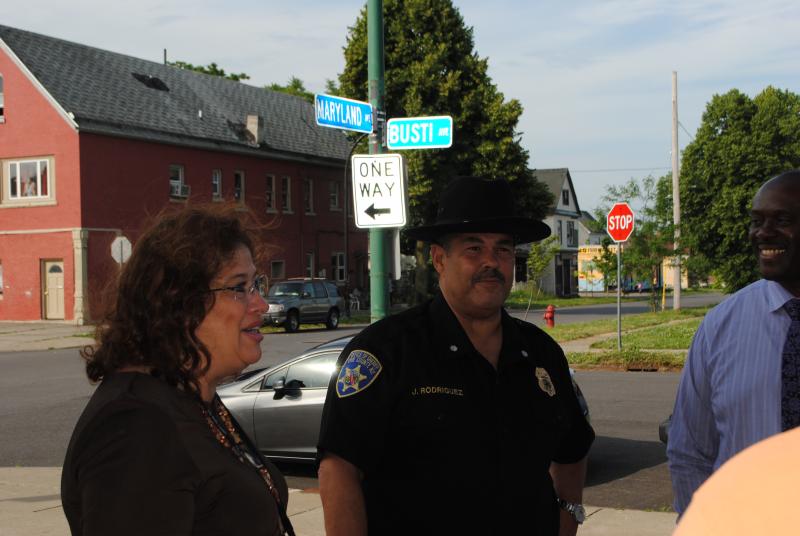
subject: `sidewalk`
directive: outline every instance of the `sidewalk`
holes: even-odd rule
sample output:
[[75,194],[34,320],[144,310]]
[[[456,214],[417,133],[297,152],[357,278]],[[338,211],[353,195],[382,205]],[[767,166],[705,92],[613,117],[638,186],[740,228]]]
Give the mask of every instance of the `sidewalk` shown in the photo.
[[[79,347],[93,343],[94,326],[78,326],[58,321],[43,322],[0,322],[0,352],[35,351]],[[5,536],[1,531],[0,536]]]
[[[69,530],[61,508],[59,494],[61,468],[0,468],[0,536],[69,536]],[[587,506],[587,520],[577,533],[582,536],[669,536],[674,528],[675,514],[629,510],[617,510]],[[288,511],[298,536],[324,536],[323,516],[319,494],[300,490],[291,490]]]

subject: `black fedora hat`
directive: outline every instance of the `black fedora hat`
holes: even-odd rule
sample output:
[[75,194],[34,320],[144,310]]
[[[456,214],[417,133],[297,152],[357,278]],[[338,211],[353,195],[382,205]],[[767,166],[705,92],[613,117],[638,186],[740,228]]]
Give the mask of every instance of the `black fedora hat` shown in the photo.
[[512,235],[516,243],[524,243],[542,240],[551,234],[550,227],[539,220],[514,216],[513,196],[509,183],[504,180],[491,180],[475,177],[456,177],[446,185],[441,194],[435,222],[431,225],[417,226],[405,230],[406,235],[416,240],[435,242],[443,235],[451,233],[478,232],[500,233]]

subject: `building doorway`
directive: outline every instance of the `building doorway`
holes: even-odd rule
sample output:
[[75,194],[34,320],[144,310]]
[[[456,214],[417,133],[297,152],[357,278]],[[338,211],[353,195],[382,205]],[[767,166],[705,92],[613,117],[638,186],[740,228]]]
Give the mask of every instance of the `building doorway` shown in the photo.
[[42,261],[43,306],[44,312],[43,319],[53,320],[58,319],[62,320],[65,318],[64,305],[64,273],[62,260],[50,260],[46,261]]

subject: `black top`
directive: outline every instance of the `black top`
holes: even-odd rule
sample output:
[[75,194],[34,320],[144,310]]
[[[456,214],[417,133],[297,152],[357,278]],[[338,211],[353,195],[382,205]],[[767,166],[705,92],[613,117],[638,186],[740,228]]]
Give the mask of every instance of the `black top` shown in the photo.
[[339,361],[339,372],[330,385],[322,419],[318,455],[330,451],[361,468],[370,534],[511,534],[530,526],[528,534],[555,535],[558,530],[558,506],[548,470],[551,461],[574,464],[586,456],[595,434],[581,412],[571,381],[567,362],[559,346],[537,327],[502,313],[503,342],[497,370],[476,351],[440,293],[433,301],[383,320],[363,330],[345,349]]
[[[251,465],[241,462],[215,438],[201,411],[197,398],[168,385],[163,381],[143,373],[118,373],[107,376],[97,389],[80,418],[72,435],[62,473],[61,491],[63,507],[73,535],[133,536],[150,535],[279,535],[279,514],[276,503],[259,473]],[[272,464],[266,463],[285,505],[288,493],[285,480]]]

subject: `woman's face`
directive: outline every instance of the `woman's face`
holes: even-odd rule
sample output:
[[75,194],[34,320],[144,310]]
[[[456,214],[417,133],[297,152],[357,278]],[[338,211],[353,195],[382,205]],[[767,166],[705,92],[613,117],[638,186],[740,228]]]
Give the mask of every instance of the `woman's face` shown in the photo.
[[257,362],[261,356],[260,343],[263,337],[258,330],[262,322],[262,314],[267,310],[267,304],[257,291],[250,295],[249,290],[257,273],[250,250],[245,246],[239,246],[232,257],[211,282],[210,288],[236,287],[241,285],[245,291],[221,290],[216,291],[215,302],[196,331],[196,335],[209,350],[211,358],[210,366],[206,375],[215,380],[238,374],[246,367]]

